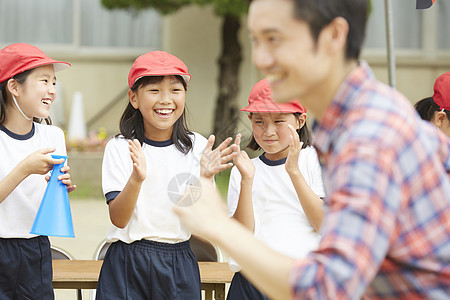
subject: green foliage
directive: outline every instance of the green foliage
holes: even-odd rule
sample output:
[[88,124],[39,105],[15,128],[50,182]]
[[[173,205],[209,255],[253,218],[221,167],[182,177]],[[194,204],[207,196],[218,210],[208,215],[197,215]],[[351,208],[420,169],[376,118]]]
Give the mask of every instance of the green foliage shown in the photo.
[[131,9],[140,10],[148,8],[152,8],[163,14],[169,14],[174,12],[183,6],[191,4],[204,5],[210,4],[214,7],[216,14],[220,16],[229,15],[240,16],[246,14],[248,10],[248,0],[102,0],[102,5],[108,9]]
[[216,186],[220,194],[225,201],[226,202],[228,190],[229,180],[230,178],[231,168],[230,168],[221,172],[214,176]]

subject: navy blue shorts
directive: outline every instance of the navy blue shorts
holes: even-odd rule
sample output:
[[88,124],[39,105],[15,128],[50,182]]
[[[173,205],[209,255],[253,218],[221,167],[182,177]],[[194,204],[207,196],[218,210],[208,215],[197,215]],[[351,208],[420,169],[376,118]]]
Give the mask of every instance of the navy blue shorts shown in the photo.
[[268,298],[260,291],[249,281],[239,272],[236,272],[233,277],[227,296],[227,300],[268,300]]
[[101,300],[124,299],[142,300],[147,299],[181,299],[192,300],[201,299],[201,290],[200,275],[197,261],[190,247],[189,241],[173,244],[144,240],[127,244],[120,241],[113,243],[108,249],[102,267],[97,287],[96,298]]
[[39,236],[37,237],[28,239],[22,238],[0,238],[0,299],[15,299],[20,300],[33,299],[54,299],[52,283],[52,262],[49,238],[45,236]]

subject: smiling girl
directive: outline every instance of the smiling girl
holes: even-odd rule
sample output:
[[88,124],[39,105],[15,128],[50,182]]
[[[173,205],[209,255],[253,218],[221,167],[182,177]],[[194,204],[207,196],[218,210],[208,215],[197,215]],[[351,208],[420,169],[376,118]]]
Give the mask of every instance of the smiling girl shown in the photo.
[[[55,126],[50,126],[49,110],[56,96],[55,86],[56,82],[55,72],[69,67],[68,63],[54,60],[32,45],[18,43],[9,45],[0,51],[0,149],[2,156],[0,168],[0,299],[53,299],[52,276],[52,264],[49,240],[47,236],[39,236],[29,233],[47,186],[48,174],[54,164],[62,163],[65,159],[53,159],[49,154],[66,155],[64,132]],[[69,193],[75,189],[71,184],[70,175],[66,173],[58,177],[68,188]],[[67,172],[70,167],[64,166],[60,171]],[[46,121],[47,125],[41,124],[42,119]]]
[[199,134],[188,130],[185,123],[185,101],[187,84],[191,77],[185,64],[178,58],[164,51],[153,51],[138,57],[131,68],[128,78],[129,88],[129,103],[122,116],[120,123],[121,134],[107,144],[104,155],[102,175],[103,188],[109,208],[110,218],[113,224],[107,235],[107,241],[112,243],[105,256],[97,288],[97,299],[201,299],[200,279],[198,265],[189,245],[190,232],[181,224],[179,219],[173,212],[173,204],[186,205],[187,200],[191,203],[197,199],[188,199],[181,196],[186,186],[196,184],[196,179],[201,176],[212,180],[213,175],[233,165],[227,161],[234,157],[233,150],[235,146],[227,147],[232,138],[227,139],[213,151],[214,135],[207,140]]
[[[255,151],[263,149],[265,153],[251,160],[245,151],[240,151],[234,162],[236,166],[231,172],[228,194],[229,215],[251,230],[255,236],[276,251],[294,258],[305,257],[309,251],[317,249],[319,238],[318,232],[323,218],[323,202],[320,197],[324,197],[324,192],[320,167],[315,149],[310,144],[310,134],[306,125],[306,109],[296,100],[281,104],[273,102],[269,81],[265,79],[254,85],[248,100],[250,105],[240,110],[249,112],[253,133],[248,148]],[[240,272],[240,266],[230,257],[230,268],[235,272],[229,291],[227,299],[268,299],[265,295],[253,286]],[[235,144],[239,146],[240,140],[239,134]]]

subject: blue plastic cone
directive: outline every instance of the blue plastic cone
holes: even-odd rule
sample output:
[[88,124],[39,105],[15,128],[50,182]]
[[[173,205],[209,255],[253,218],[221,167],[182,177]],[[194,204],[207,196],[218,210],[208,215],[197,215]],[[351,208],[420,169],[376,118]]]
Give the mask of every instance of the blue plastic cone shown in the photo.
[[[40,235],[48,236],[71,237],[75,237],[74,232],[70,206],[67,188],[68,187],[56,178],[62,174],[61,169],[64,165],[65,160],[62,164],[53,164],[53,170],[40,206],[36,216],[30,233]],[[53,158],[58,159],[62,158],[67,159],[67,156],[56,155],[52,155]]]

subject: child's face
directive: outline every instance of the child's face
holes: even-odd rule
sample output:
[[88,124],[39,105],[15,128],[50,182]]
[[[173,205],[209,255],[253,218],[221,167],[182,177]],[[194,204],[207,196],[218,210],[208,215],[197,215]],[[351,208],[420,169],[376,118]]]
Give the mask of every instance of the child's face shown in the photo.
[[16,99],[24,113],[29,117],[46,118],[49,116],[49,111],[52,103],[55,99],[56,95],[56,91],[55,87],[56,81],[53,65],[46,65],[44,66],[38,67],[31,71],[23,84],[17,84],[16,97]]
[[[266,153],[265,155],[268,160],[278,160],[287,157],[289,150],[289,146],[291,142],[291,134],[287,124],[292,125],[295,129],[299,129],[304,124],[300,125],[293,113],[253,113],[251,117],[250,117],[252,125],[254,138],[258,144]],[[298,139],[298,136],[293,137]]]
[[139,109],[143,117],[145,136],[151,140],[160,141],[169,140],[171,137],[174,123],[178,120],[184,111],[186,92],[182,83],[174,76],[165,76],[163,80],[157,83],[153,83],[140,87],[136,93],[129,91],[130,102],[134,108]]
[[248,26],[252,41],[252,58],[255,65],[270,81],[274,99],[279,102],[285,102],[295,98],[301,98],[306,107],[310,107],[309,98],[316,102],[321,97],[311,97],[315,93],[322,91],[320,86],[329,73],[331,65],[331,59],[320,35],[318,41],[315,41],[307,23],[294,18],[294,1],[284,0],[259,0],[251,2],[248,18]]

